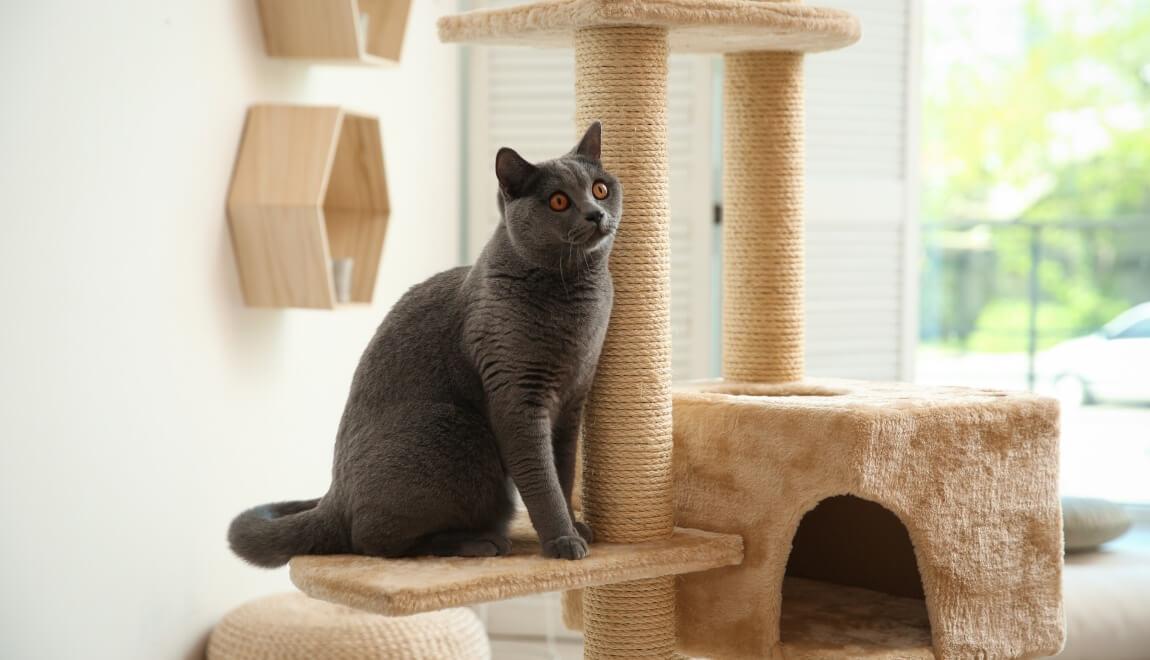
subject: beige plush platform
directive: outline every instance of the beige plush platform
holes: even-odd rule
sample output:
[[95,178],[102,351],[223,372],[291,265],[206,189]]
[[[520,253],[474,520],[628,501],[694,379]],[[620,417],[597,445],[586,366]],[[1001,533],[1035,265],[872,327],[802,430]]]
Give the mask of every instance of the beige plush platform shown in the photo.
[[735,52],[755,50],[814,52],[842,48],[857,42],[861,34],[858,19],[844,11],[807,6],[796,3],[747,0],[546,0],[507,8],[474,11],[439,19],[439,34],[442,41],[544,47],[571,47],[573,33],[578,29],[592,26],[635,25],[662,27],[669,29],[669,45],[673,52]]
[[329,556],[300,556],[291,560],[291,580],[305,593],[315,598],[385,615],[404,615],[537,593],[592,586],[699,571],[737,564],[742,560],[742,542],[738,536],[678,528],[671,538],[638,544],[594,543],[589,556],[579,562],[542,558],[536,535],[525,518],[518,518],[512,530],[513,551],[510,556],[489,558],[443,558],[383,559],[349,555]]
[[[798,385],[755,386],[714,383],[694,385],[674,395],[676,524],[743,535],[746,556],[742,565],[680,578],[677,606],[680,648],[691,655],[764,658],[780,651],[779,621],[783,578],[797,527],[805,514],[827,497],[848,494],[880,504],[901,519],[912,543],[932,627],[934,651],[942,658],[1008,658],[1057,653],[1063,644],[1061,591],[1062,545],[1058,484],[1058,407],[1053,400],[1026,394],[973,389],[819,380]],[[869,588],[895,593],[904,588],[879,572],[862,578]],[[855,537],[840,533],[824,537],[849,549]],[[818,561],[808,561],[804,577],[818,578]]]
[[893,596],[865,589],[843,586],[819,581],[788,577],[783,582],[784,607],[781,618],[781,656],[788,660],[819,660],[830,657],[875,660],[935,660],[931,646],[930,626],[924,602],[920,599]]

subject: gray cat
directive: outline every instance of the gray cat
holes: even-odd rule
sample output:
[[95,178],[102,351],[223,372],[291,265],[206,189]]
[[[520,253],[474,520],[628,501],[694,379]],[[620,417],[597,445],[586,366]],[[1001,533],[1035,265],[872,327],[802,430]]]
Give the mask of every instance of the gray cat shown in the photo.
[[570,498],[583,408],[600,353],[614,294],[607,262],[622,208],[620,183],[600,165],[601,127],[596,121],[567,156],[533,165],[506,147],[495,157],[502,221],[474,266],[449,269],[410,289],[387,315],[364,353],[354,377],[337,436],[330,489],[322,499],[264,504],[238,515],[227,535],[234,553],[257,566],[280,567],[294,555],[348,553],[387,557],[422,555],[496,556],[510,552],[507,528],[513,509],[513,486],[518,488],[547,557],[579,559],[587,555],[592,530],[572,517]]

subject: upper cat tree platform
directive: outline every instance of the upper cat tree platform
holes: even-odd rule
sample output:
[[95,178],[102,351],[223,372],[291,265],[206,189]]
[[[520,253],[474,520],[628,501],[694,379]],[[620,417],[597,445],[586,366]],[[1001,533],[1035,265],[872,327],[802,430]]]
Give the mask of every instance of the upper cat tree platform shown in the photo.
[[585,28],[638,25],[667,29],[669,49],[674,52],[724,53],[755,50],[762,51],[818,52],[847,47],[860,39],[860,24],[854,16],[840,10],[781,3],[744,0],[639,0],[628,2],[613,0],[551,0],[505,8],[475,11],[439,19],[439,34],[442,41],[544,47],[571,47],[575,31]]

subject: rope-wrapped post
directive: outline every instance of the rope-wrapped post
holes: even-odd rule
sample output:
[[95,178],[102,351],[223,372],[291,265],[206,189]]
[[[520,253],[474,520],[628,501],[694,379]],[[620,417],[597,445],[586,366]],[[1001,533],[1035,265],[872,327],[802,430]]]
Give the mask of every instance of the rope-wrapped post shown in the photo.
[[[594,120],[603,121],[603,163],[623,183],[624,211],[610,260],[615,288],[614,306],[585,419],[582,501],[584,513],[600,541],[632,543],[667,537],[673,532],[672,453],[669,257],[668,164],[666,133],[667,31],[663,28],[622,26],[579,29],[575,34],[577,123],[580,131]],[[584,593],[585,658],[670,658],[674,656],[674,580],[673,576],[586,589]]]
[[730,381],[776,383],[803,379],[803,134],[803,106],[802,53],[781,52],[744,52],[725,54],[723,166],[723,378]]

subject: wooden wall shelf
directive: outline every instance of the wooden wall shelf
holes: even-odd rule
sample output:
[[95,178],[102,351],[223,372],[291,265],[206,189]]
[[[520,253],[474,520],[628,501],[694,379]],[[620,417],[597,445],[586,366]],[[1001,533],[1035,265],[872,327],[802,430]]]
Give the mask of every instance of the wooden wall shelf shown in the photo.
[[321,59],[348,60],[371,64],[395,63],[399,61],[411,0],[258,0],[266,52],[270,56]]
[[338,306],[332,271],[332,259],[353,258],[350,303],[371,303],[389,215],[389,205],[378,119],[330,107],[263,105],[250,108],[228,200],[228,214],[245,300],[250,307],[297,307],[332,309]]

